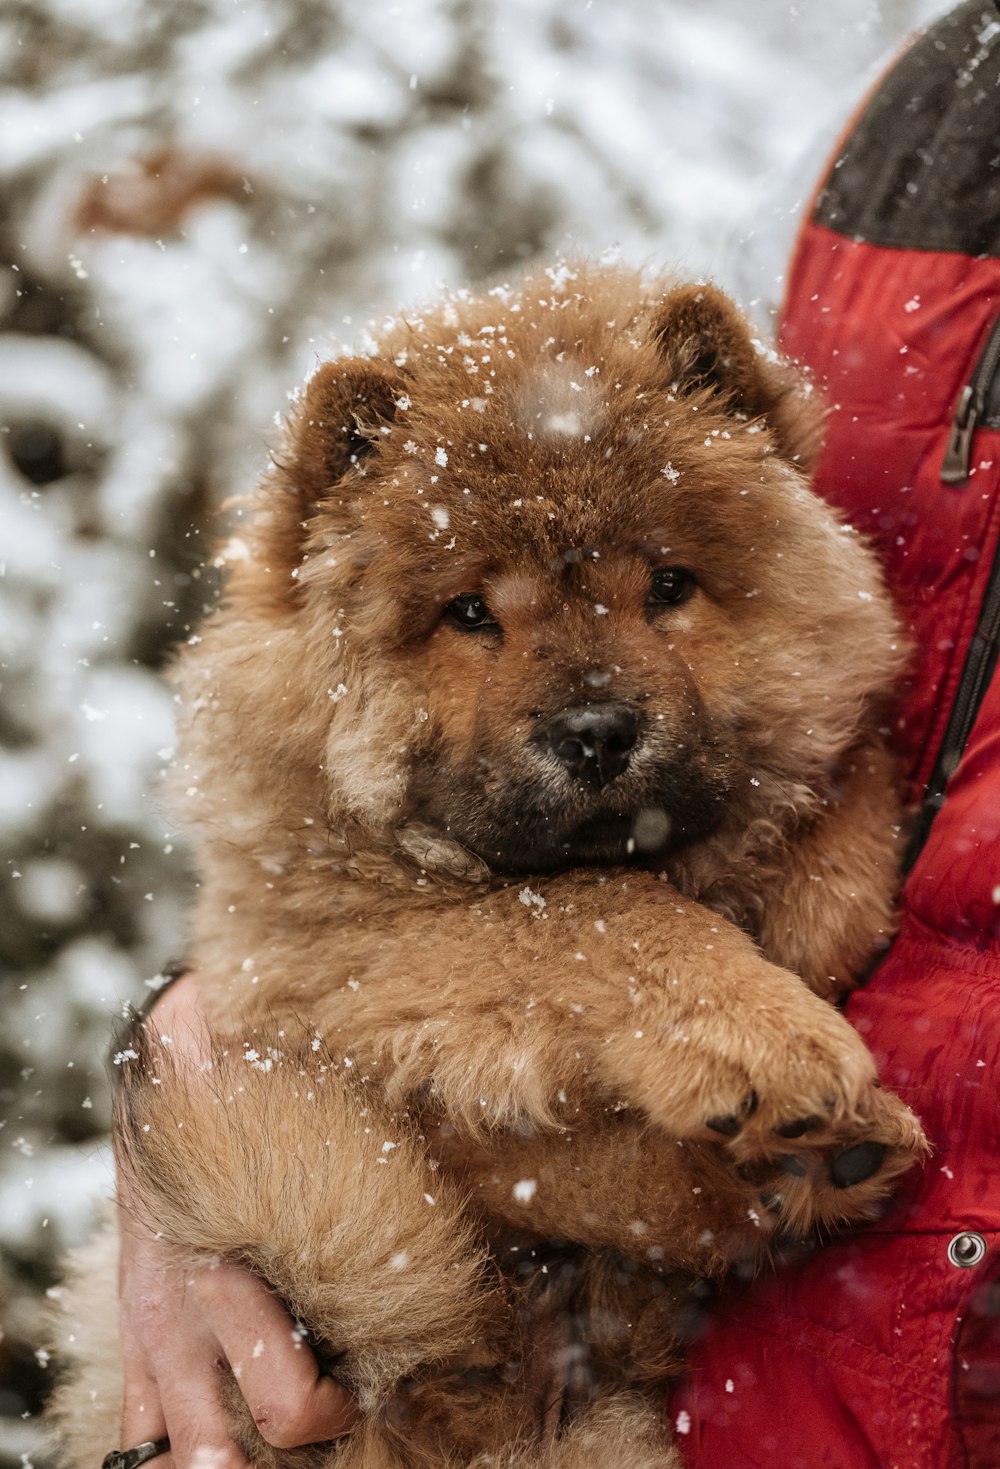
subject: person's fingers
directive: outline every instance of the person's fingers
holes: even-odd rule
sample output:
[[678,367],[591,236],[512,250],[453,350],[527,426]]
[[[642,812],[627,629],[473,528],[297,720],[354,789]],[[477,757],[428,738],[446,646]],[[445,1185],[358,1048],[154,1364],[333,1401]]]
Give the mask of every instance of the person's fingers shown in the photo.
[[358,1419],[358,1407],[352,1396],[332,1379],[321,1375],[315,1357],[285,1307],[258,1279],[238,1267],[222,1266],[201,1276],[199,1290],[202,1305],[261,1434],[274,1447],[287,1448],[334,1439],[348,1432]]
[[168,1383],[163,1377],[162,1396],[165,1419],[169,1429],[171,1453],[154,1461],[156,1469],[251,1469],[249,1462],[232,1438],[229,1418],[222,1401],[218,1368],[201,1362],[196,1373],[183,1377],[176,1372]]
[[358,1418],[358,1406],[345,1388],[320,1372],[316,1359],[284,1305],[256,1276],[241,1267],[223,1262],[176,1269],[176,1263],[143,1240],[126,1243],[123,1237],[123,1262],[128,1282],[122,1301],[122,1344],[124,1383],[121,1448],[169,1435],[172,1446],[171,1463],[158,1462],[155,1469],[248,1469],[232,1438],[230,1418],[224,1402],[223,1371],[230,1369],[263,1437],[276,1448],[288,1448],[335,1439],[351,1430]]
[[[156,1378],[150,1366],[142,1337],[156,1313],[149,1310],[137,1311],[127,1291],[121,1295],[119,1330],[123,1372],[123,1398],[119,1447],[125,1449],[163,1437],[167,1432]],[[134,1270],[138,1256],[137,1243],[123,1232],[120,1237],[120,1280]]]
[[262,1437],[275,1448],[290,1448],[336,1439],[349,1432],[357,1422],[359,1411],[356,1402],[344,1388],[328,1377],[320,1376],[314,1358],[308,1370],[294,1376],[286,1370],[273,1379],[262,1370],[260,1376],[247,1381],[249,1374],[241,1377],[239,1384]]
[[156,1458],[155,1469],[249,1469],[248,1462],[232,1441],[229,1420],[223,1401],[219,1364],[223,1354],[210,1324],[203,1318],[196,1287],[202,1266],[190,1273],[177,1269],[174,1260],[143,1240],[124,1241],[122,1256],[130,1281],[122,1300],[121,1331],[124,1382],[121,1448],[132,1448],[145,1441],[169,1437],[171,1452]]
[[120,1438],[118,1445],[108,1445],[109,1450],[115,1447],[127,1449],[144,1442],[159,1439],[167,1434],[167,1427],[156,1382],[140,1363],[130,1359],[126,1353],[124,1363],[124,1386]]

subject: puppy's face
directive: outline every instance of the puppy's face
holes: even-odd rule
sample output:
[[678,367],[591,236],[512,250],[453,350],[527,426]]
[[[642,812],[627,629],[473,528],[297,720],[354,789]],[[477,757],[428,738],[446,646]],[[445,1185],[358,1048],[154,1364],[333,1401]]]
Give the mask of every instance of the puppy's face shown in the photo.
[[546,477],[549,494],[510,507],[508,535],[491,539],[496,550],[431,592],[436,625],[413,651],[425,663],[429,720],[437,731],[433,747],[414,767],[407,814],[446,832],[500,871],[528,871],[654,855],[709,835],[721,821],[739,762],[725,695],[725,673],[713,653],[721,629],[705,586],[713,585],[712,570],[675,524],[614,525],[613,497],[595,483],[586,499],[597,513],[572,535],[558,506],[583,501],[570,471],[563,495],[556,469]]
[[[545,290],[530,281],[519,295],[456,304],[386,340],[383,359],[331,364],[314,378],[293,429],[287,488],[297,496],[297,519],[273,531],[269,557],[288,560],[313,673],[329,700],[325,770],[331,805],[377,825],[430,829],[502,872],[532,872],[587,863],[655,859],[705,840],[727,822],[750,823],[822,778],[850,742],[862,709],[895,670],[895,629],[867,554],[808,490],[801,465],[813,450],[814,426],[788,370],[760,358],[733,308],[712,289],[679,288],[658,300],[637,300],[635,282],[597,272],[573,289]],[[849,655],[869,665],[856,677],[845,669]]]

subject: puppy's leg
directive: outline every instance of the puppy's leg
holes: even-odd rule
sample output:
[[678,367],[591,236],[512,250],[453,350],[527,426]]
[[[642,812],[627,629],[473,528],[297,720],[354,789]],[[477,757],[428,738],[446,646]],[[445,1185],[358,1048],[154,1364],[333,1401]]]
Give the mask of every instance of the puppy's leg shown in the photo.
[[889,1094],[879,1092],[864,1149],[881,1148],[881,1164],[856,1176],[857,1152],[834,1145],[738,1167],[726,1147],[671,1139],[632,1116],[609,1116],[576,1132],[500,1141],[478,1148],[454,1138],[444,1156],[470,1190],[470,1206],[482,1210],[495,1232],[500,1220],[510,1232],[509,1241],[497,1238],[497,1257],[507,1267],[531,1259],[533,1242],[556,1237],[587,1247],[577,1258],[577,1282],[567,1309],[573,1322],[570,1391],[585,1398],[597,1391],[661,1388],[682,1366],[682,1339],[702,1309],[691,1289],[691,1277],[722,1276],[735,1265],[752,1274],[789,1240],[797,1253],[828,1231],[877,1215],[897,1175],[911,1164],[916,1123]]
[[[763,1157],[739,1166],[729,1146],[671,1139],[632,1114],[614,1114],[583,1120],[577,1129],[476,1143],[443,1128],[429,1134],[429,1149],[469,1193],[469,1207],[485,1219],[538,1238],[561,1238],[593,1251],[611,1250],[657,1270],[719,1277],[735,1264],[759,1262],[777,1237],[791,1236],[800,1239],[874,1218],[888,1199],[894,1182],[924,1146],[913,1116],[890,1093],[878,1091],[873,1101],[866,1143],[845,1148],[838,1143],[813,1148],[802,1138],[794,1154]],[[854,1147],[881,1147],[880,1165],[858,1177]]]
[[671,1445],[659,1406],[637,1394],[622,1394],[602,1402],[587,1410],[559,1438],[540,1449],[526,1449],[520,1453],[480,1456],[471,1461],[469,1469],[536,1469],[682,1469],[681,1460]]
[[468,1207],[495,1229],[499,1221],[515,1240],[522,1234],[538,1239],[561,1239],[592,1251],[611,1250],[658,1270],[720,1276],[738,1259],[757,1258],[772,1231],[773,1221],[762,1195],[770,1185],[756,1187],[740,1176],[725,1147],[671,1139],[634,1114],[620,1113],[580,1119],[577,1128],[525,1138],[506,1136],[476,1143],[446,1127],[428,1131],[428,1150],[468,1194]]
[[537,882],[530,909],[509,890],[491,893],[474,909],[453,907],[420,917],[411,911],[397,933],[390,921],[368,953],[356,955],[366,977],[330,1018],[378,1068],[381,1084],[398,1099],[432,1096],[454,1122],[475,1133],[490,1125],[514,1129],[521,1123],[553,1127],[596,1098],[642,1112],[675,1137],[753,1138],[755,1152],[789,1147],[784,1136],[807,1124],[817,1144],[845,1135],[863,1137],[876,1095],[873,1058],[851,1025],[792,974],[767,961],[748,937],[733,925],[645,873],[607,878],[577,872]]
[[794,835],[788,846],[779,879],[765,880],[756,896],[756,929],[763,950],[773,961],[796,972],[818,995],[833,1000],[852,988],[866,963],[886,947],[896,928],[894,902],[905,834],[897,791],[895,761],[883,748],[870,746],[853,751],[844,761],[835,790],[820,818]]
[[570,1427],[565,1436],[547,1449],[540,1461],[539,1469],[606,1469],[612,1465],[626,1466],[630,1469],[682,1469],[681,1461],[671,1444],[662,1418],[662,1406],[637,1395],[624,1395],[595,1406]]
[[[257,1273],[281,1296],[314,1337],[318,1355],[357,1396],[368,1420],[351,1455],[365,1452],[374,1464],[379,1437],[385,1441],[388,1464],[440,1463],[488,1443],[503,1424],[505,1439],[520,1426],[517,1382],[508,1386],[503,1369],[512,1348],[511,1314],[494,1268],[465,1216],[455,1187],[429,1167],[414,1129],[405,1117],[396,1117],[308,1048],[285,1054],[260,1042],[252,1051],[217,1050],[208,1075],[174,1066],[170,1052],[137,1040],[140,1056],[129,1064],[121,1087],[116,1143],[148,1222],[169,1241],[199,1254],[236,1259]],[[265,1465],[295,1461],[265,1447],[236,1392],[231,1393],[237,1431],[251,1462]]]

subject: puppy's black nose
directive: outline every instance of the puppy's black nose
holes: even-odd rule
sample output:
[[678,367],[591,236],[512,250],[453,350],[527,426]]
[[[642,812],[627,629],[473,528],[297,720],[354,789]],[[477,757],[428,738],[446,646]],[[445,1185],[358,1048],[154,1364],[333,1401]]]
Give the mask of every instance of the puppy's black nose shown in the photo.
[[556,757],[573,776],[599,788],[605,786],[626,770],[638,733],[638,719],[628,708],[615,704],[600,704],[566,710],[548,726],[546,733],[549,747]]

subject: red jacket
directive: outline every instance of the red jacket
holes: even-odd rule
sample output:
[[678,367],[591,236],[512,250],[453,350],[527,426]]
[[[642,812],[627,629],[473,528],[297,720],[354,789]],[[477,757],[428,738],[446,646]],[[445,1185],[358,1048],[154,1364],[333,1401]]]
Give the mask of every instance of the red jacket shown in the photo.
[[1000,676],[991,682],[1000,608],[1000,15],[982,0],[972,0],[938,23],[890,71],[838,152],[795,250],[782,332],[784,350],[810,366],[833,408],[818,486],[880,548],[889,581],[912,629],[917,654],[899,715],[898,740],[918,795],[944,786],[967,724],[972,728],[936,816],[903,890],[901,931],[889,955],[847,1010],[878,1058],[881,1076],[921,1117],[936,1151],[880,1224],[722,1301],[709,1333],[693,1350],[689,1376],[671,1411],[686,1464],[706,1469],[1000,1469]]

